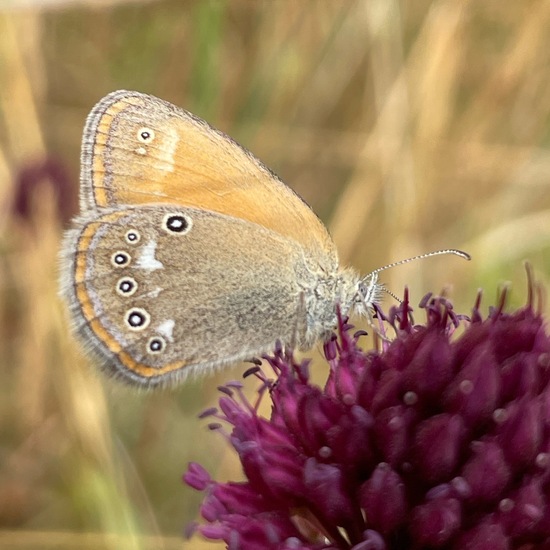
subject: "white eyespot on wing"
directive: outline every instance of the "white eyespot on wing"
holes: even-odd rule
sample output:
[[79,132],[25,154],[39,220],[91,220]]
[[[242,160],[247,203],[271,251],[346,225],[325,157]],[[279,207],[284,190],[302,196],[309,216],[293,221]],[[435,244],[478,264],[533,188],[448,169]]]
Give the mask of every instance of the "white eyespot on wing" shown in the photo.
[[137,230],[131,229],[126,232],[125,237],[126,242],[131,245],[139,243],[141,239],[141,235]]
[[156,331],[166,338],[168,341],[173,342],[173,332],[175,325],[175,321],[172,319],[167,319],[159,325],[156,329]]
[[155,138],[156,134],[154,130],[151,128],[145,127],[141,127],[143,128],[139,128],[136,135],[138,140],[139,141],[143,143],[148,143],[152,142]]
[[156,355],[161,353],[165,350],[166,346],[166,341],[162,337],[158,335],[150,338],[147,344],[147,352],[152,355]]
[[179,235],[184,235],[188,233],[191,229],[193,225],[193,222],[190,216],[189,216],[180,212],[178,213],[169,213],[164,216],[161,226],[163,230],[170,234]]
[[160,261],[156,259],[155,254],[157,245],[156,241],[152,240],[143,246],[137,259],[136,267],[150,272],[158,269],[162,269],[164,266]]
[[114,267],[118,268],[125,267],[130,264],[132,257],[125,251],[119,250],[112,254],[111,259],[111,263]]
[[129,330],[136,331],[141,331],[145,329],[149,326],[151,319],[150,315],[144,308],[133,307],[126,312],[124,319],[126,326]]
[[127,297],[132,296],[137,291],[138,287],[138,283],[134,278],[125,276],[119,279],[116,285],[116,291],[120,296]]

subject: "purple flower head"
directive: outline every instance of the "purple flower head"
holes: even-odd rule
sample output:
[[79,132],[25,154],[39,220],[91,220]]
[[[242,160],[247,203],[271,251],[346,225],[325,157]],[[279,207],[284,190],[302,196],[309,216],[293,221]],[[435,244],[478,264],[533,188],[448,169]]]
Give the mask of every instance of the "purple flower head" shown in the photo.
[[29,222],[33,213],[33,200],[40,196],[40,191],[48,185],[51,187],[60,220],[65,223],[73,216],[76,208],[77,198],[74,184],[69,175],[66,166],[60,161],[52,156],[34,162],[30,162],[22,167],[17,175],[17,179],[15,183],[15,193],[13,207],[13,213],[23,220]]
[[[351,549],[355,550],[448,549],[492,550],[550,548],[550,344],[540,312],[534,310],[532,292],[526,306],[510,314],[504,311],[505,291],[498,306],[483,320],[478,296],[470,321],[455,314],[448,299],[429,296],[421,305],[426,314],[426,324],[412,324],[407,292],[403,303],[383,318],[398,334],[392,342],[383,342],[381,351],[362,352],[346,320],[340,320],[339,335],[324,346],[330,370],[324,389],[311,384],[306,363],[299,364],[279,350],[267,361],[278,377],[273,384],[258,366],[248,372],[260,381],[259,399],[271,399],[271,418],[260,417],[256,406],[245,398],[238,383],[225,386],[219,402],[220,411],[208,411],[214,429],[230,424],[228,439],[239,456],[247,481],[222,483],[213,481],[202,467],[192,463],[184,477],[187,484],[206,493],[200,512],[205,522],[192,528],[207,538],[224,541],[229,549]],[[461,323],[466,325],[461,335],[454,332]]]

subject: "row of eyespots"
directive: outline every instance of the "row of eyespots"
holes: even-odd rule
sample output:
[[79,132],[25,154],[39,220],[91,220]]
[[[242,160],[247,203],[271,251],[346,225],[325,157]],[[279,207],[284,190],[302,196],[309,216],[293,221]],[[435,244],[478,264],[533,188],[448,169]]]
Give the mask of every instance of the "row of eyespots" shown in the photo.
[[[164,216],[162,223],[162,229],[167,232],[176,234],[183,235],[189,232],[192,226],[192,221],[190,217],[184,214],[169,213]],[[151,321],[150,315],[144,308],[133,307],[126,312],[124,320],[128,329],[134,331],[140,331],[144,330],[149,326]],[[119,295],[127,297],[132,296],[138,290],[138,283],[133,277],[127,276],[123,276],[116,282],[116,291]],[[116,268],[121,268],[129,266],[132,260],[132,255],[128,252],[123,250],[119,250],[111,255],[111,264]],[[166,340],[162,337],[157,335],[150,338],[147,343],[147,350],[149,354],[160,354],[166,349]],[[126,233],[124,238],[127,244],[132,245],[138,244],[141,240],[141,235],[136,229],[130,229]]]
[[[111,259],[111,264],[117,268],[121,267],[125,267],[130,264],[132,259],[131,255],[127,252],[123,250],[119,250],[112,254]],[[127,231],[124,238],[127,243],[131,245],[134,245],[140,242],[141,238],[140,233],[132,229]]]
[[[145,309],[135,307],[130,309],[126,312],[124,320],[128,329],[134,331],[140,331],[144,330],[149,326],[151,319],[149,314]],[[123,276],[116,282],[116,291],[119,295],[128,297],[134,295],[138,288],[138,283],[133,277],[127,276]],[[166,341],[160,336],[153,336],[147,342],[146,347],[149,354],[160,354],[166,347]],[[113,266],[118,268],[130,265],[132,258],[128,252],[120,250],[114,253],[111,258],[111,262]],[[124,239],[130,245],[135,245],[141,241],[141,234],[132,228],[126,232]]]
[[[119,295],[126,296],[131,296],[137,291],[138,285],[137,281],[131,277],[123,277],[116,283],[116,291]],[[112,258],[112,262],[118,267],[123,267],[130,264],[132,258],[126,251],[117,251]],[[141,238],[140,233],[134,230],[128,230],[125,235],[125,239],[128,244],[136,244],[140,242]]]
[[[133,307],[126,312],[125,321],[128,328],[133,331],[139,331],[143,330],[149,326],[151,319],[149,313],[145,310],[143,308]],[[160,336],[157,335],[150,338],[147,343],[147,351],[151,354],[158,354],[165,350],[166,345],[166,341]]]

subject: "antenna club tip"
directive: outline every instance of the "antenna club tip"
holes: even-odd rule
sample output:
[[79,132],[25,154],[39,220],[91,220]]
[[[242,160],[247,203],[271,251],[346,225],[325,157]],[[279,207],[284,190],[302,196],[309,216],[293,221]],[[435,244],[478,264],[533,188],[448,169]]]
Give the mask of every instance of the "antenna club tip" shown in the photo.
[[455,253],[461,257],[468,261],[471,261],[472,258],[471,255],[465,252],[460,250],[456,250]]
[[470,254],[466,252],[459,249],[453,249],[448,249],[440,250],[422,255],[422,256],[427,257],[444,254],[453,254],[458,256],[468,261],[470,261],[472,258]]

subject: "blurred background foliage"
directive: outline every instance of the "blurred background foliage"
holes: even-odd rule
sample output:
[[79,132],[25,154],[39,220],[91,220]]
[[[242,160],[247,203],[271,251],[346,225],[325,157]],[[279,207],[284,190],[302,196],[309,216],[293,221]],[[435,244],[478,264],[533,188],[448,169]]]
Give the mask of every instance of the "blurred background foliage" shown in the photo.
[[[458,0],[187,0],[123,1],[0,0],[0,399],[0,548],[211,548],[217,545],[180,538],[186,523],[196,518],[200,497],[179,481],[190,459],[203,463],[217,479],[240,479],[239,468],[222,438],[208,432],[196,414],[216,401],[216,385],[241,375],[244,366],[190,383],[173,391],[140,394],[95,375],[69,334],[63,307],[57,297],[56,258],[61,232],[76,209],[81,131],[86,114],[105,93],[120,88],[135,89],[157,95],[202,116],[249,148],[308,201],[332,231],[343,261],[364,272],[392,261],[434,249],[459,246],[474,256],[470,264],[449,256],[414,263],[385,272],[382,280],[398,295],[408,283],[415,303],[427,292],[447,287],[458,311],[467,313],[479,286],[485,289],[485,306],[494,303],[498,284],[513,282],[512,305],[525,300],[524,258],[531,259],[540,281],[548,284],[550,239],[550,3],[545,0],[524,0],[517,2]],[[315,371],[321,383],[325,372],[322,362]]]

